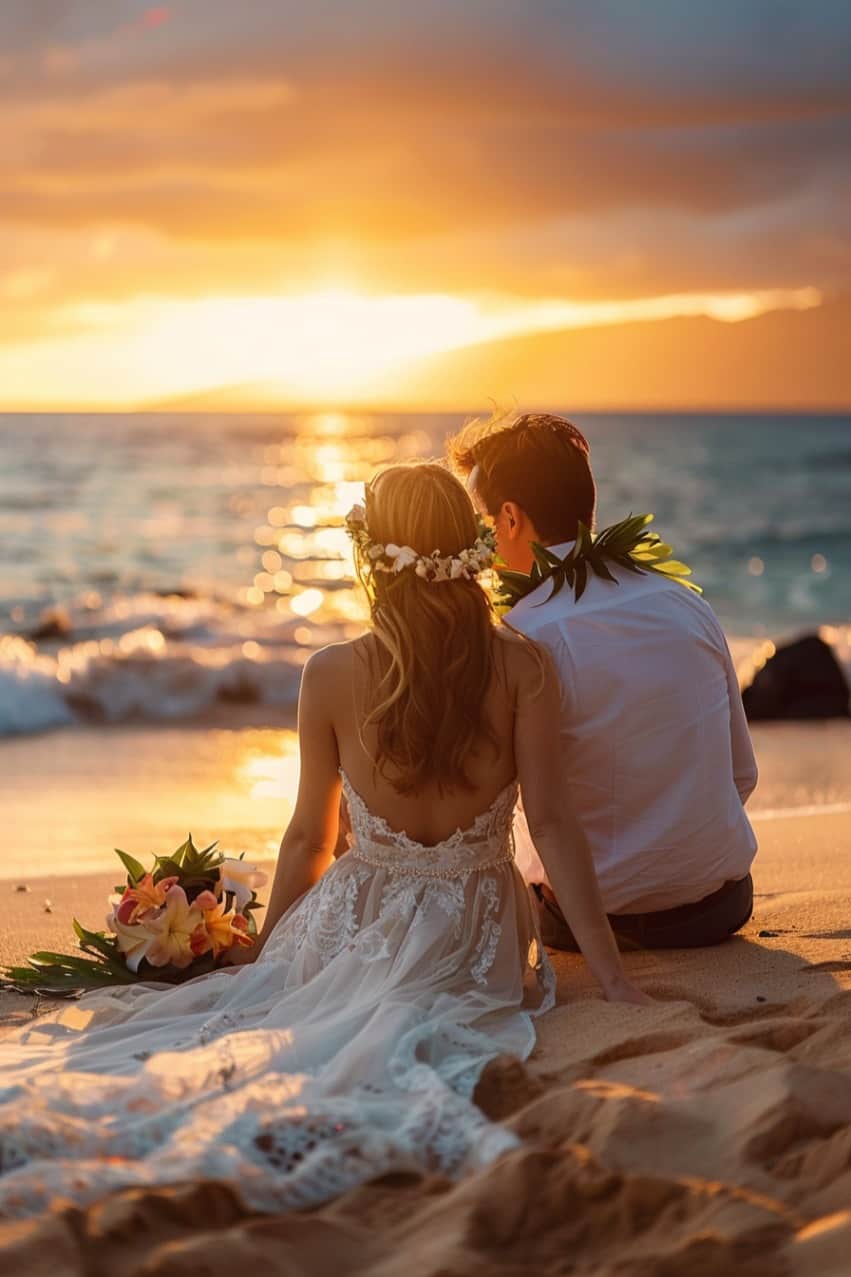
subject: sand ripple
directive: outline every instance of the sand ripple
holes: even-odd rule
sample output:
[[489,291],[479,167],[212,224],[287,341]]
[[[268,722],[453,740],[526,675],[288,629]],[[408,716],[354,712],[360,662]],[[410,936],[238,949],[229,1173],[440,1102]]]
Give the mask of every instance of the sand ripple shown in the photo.
[[213,1183],[117,1194],[86,1210],[58,1206],[51,1216],[0,1228],[0,1258],[4,1272],[55,1277],[232,1277],[234,1270],[282,1275],[446,1277],[456,1274],[615,1274],[619,1277],[710,1277],[735,1271],[738,1277],[847,1273],[851,1228],[851,993],[833,986],[808,1000],[727,1011],[664,999],[647,1011],[579,999],[553,1012],[539,1055],[528,1067],[508,1058],[493,1062],[480,1082],[476,1099],[490,1116],[508,1122],[525,1140],[523,1148],[459,1184],[407,1175],[383,1178],[315,1211],[282,1217],[260,1217],[245,1210],[233,1188]]

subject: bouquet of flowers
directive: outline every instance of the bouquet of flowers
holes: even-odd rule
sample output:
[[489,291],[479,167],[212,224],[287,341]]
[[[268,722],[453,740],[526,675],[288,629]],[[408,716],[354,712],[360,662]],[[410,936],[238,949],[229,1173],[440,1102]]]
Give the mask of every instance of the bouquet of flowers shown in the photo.
[[92,931],[73,920],[80,955],[37,951],[29,957],[26,966],[6,969],[5,981],[21,991],[63,993],[146,980],[178,983],[215,969],[233,948],[253,946],[257,932],[253,912],[260,907],[255,890],[266,882],[266,875],[242,859],[228,858],[215,850],[217,843],[199,851],[190,836],[172,855],[156,856],[151,871],[125,852],[115,850],[127,873],[126,882],[116,886],[104,931]]

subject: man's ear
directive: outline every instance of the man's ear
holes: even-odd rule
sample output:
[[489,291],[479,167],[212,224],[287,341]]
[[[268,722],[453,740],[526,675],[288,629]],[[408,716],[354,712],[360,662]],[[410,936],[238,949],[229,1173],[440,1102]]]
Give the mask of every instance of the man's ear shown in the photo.
[[504,526],[506,534],[509,539],[519,539],[524,533],[528,519],[521,507],[515,503],[508,501],[503,504],[501,509],[504,517]]

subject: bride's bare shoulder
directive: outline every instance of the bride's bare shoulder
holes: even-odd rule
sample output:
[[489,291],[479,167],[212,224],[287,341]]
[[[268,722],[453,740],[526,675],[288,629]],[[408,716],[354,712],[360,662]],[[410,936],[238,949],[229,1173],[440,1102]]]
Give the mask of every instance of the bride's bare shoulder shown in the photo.
[[495,630],[495,638],[508,683],[516,692],[524,695],[537,694],[546,689],[551,690],[557,683],[557,675],[550,654],[545,647],[508,628],[503,627]]
[[304,667],[306,673],[321,674],[327,677],[332,677],[337,674],[350,674],[354,655],[363,639],[356,639],[330,644],[316,650],[310,655]]
[[321,684],[323,688],[333,692],[336,688],[350,685],[355,657],[365,655],[364,637],[356,639],[330,644],[313,652],[305,664],[302,678],[314,684]]

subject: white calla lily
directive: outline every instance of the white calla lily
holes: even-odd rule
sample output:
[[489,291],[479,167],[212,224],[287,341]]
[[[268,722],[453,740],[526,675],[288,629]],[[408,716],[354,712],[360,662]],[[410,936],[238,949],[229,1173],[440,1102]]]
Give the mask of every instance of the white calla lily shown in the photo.
[[234,894],[237,912],[242,912],[245,906],[250,900],[253,892],[267,882],[267,875],[249,862],[235,858],[226,858],[220,866],[220,880],[223,890]]

